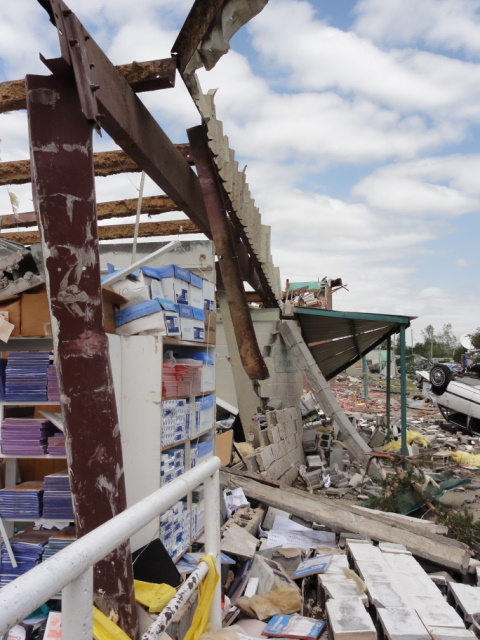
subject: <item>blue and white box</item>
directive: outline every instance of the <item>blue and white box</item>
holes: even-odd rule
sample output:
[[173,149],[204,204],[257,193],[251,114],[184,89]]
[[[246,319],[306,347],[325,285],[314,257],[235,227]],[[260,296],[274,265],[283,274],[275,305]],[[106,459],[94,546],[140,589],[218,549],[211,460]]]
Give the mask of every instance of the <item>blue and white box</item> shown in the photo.
[[119,335],[133,335],[145,331],[157,331],[162,334],[170,336],[180,337],[180,327],[178,307],[169,300],[156,298],[119,311],[115,313],[116,330]]
[[189,300],[190,306],[197,308],[204,309],[203,283],[203,279],[195,274],[190,272]]
[[196,405],[199,404],[198,417],[197,433],[201,433],[205,431],[213,426],[214,418],[215,396],[213,393],[208,395],[196,398]]
[[189,299],[190,271],[174,264],[170,265],[154,268],[155,273],[161,282],[164,297],[179,305],[189,305]]
[[216,311],[215,296],[215,284],[207,280],[203,280],[203,295],[204,301],[203,308],[208,311]]
[[194,341],[194,329],[193,308],[187,305],[178,305],[179,312],[179,316],[181,339],[185,341]]
[[205,314],[202,308],[191,307],[193,314],[193,341],[205,342]]

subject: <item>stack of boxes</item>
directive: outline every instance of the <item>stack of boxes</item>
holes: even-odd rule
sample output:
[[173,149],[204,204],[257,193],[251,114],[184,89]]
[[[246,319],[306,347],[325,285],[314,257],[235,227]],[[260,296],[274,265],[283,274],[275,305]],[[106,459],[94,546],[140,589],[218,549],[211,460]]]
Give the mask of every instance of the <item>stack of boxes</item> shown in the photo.
[[111,286],[114,291],[125,298],[126,302],[120,305],[115,317],[118,335],[132,335],[144,332],[158,332],[168,336],[177,337],[185,341],[215,343],[215,291],[214,284],[176,265],[168,265],[160,267],[144,267]]
[[185,450],[183,446],[179,446],[161,454],[161,485],[167,484],[177,477],[183,474],[185,469]]
[[189,421],[190,408],[188,400],[184,399],[167,399],[162,401],[162,423],[161,444],[162,448],[169,446],[177,442],[183,441],[189,437]]
[[[164,355],[162,382],[161,485],[166,484],[182,474],[188,464],[185,446],[171,446],[195,438],[190,444],[190,468],[195,466],[213,454],[213,432],[207,433],[214,423],[215,399],[214,395],[215,383],[214,355],[200,344],[214,345],[216,340],[215,291],[214,284],[176,265],[169,265],[161,267],[144,267],[111,287],[117,293],[125,298],[126,302],[120,305],[115,317],[118,334],[127,336],[142,333],[158,333],[190,343],[199,343],[198,347],[183,345]],[[176,558],[185,551],[204,526],[204,508],[203,485],[192,493],[191,514],[186,501],[180,501],[160,517],[160,537],[170,556]]]
[[160,539],[169,554],[171,558],[178,558],[185,552],[190,545],[190,515],[186,501],[180,501],[160,516]]

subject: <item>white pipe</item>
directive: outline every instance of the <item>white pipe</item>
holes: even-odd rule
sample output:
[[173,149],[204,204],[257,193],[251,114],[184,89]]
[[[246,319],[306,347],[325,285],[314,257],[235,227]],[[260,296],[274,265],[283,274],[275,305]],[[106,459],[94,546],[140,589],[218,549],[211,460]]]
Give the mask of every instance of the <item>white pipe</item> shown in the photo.
[[161,488],[126,510],[103,524],[26,573],[18,577],[0,590],[0,637],[16,624],[78,577],[89,567],[94,565],[156,517],[172,506],[220,468],[221,462],[218,457],[212,457]]
[[[204,484],[205,506],[205,552],[213,556],[218,574],[221,575],[220,540],[220,492],[219,473],[217,470],[213,475],[205,480]],[[209,616],[210,630],[216,631],[222,628],[221,589],[220,579],[216,585]]]
[[136,217],[135,224],[133,241],[132,254],[132,258],[131,262],[134,263],[136,259],[136,252],[138,237],[139,225],[142,205],[144,188],[146,172],[142,171],[139,191],[139,195],[137,203]]
[[116,272],[109,277],[103,280],[101,284],[102,288],[106,287],[117,282],[139,268],[147,264],[157,257],[173,249],[181,241],[177,240],[174,240],[156,251],[139,260],[135,263],[130,265],[130,266]]
[[93,624],[92,612],[93,594],[93,567],[90,567],[75,580],[66,585],[62,591],[62,640],[91,640],[93,636],[92,630]]
[[210,566],[205,562],[200,562],[197,567],[188,578],[152,624],[142,636],[141,640],[156,640],[160,634],[164,631],[172,621],[174,614],[185,605],[192,593],[197,589],[199,584],[208,572]]

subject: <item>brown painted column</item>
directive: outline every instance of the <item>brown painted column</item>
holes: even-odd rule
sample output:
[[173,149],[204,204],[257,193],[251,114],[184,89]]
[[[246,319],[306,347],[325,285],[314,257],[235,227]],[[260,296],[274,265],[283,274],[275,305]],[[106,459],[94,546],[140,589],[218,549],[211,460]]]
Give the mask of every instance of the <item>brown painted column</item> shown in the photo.
[[211,152],[208,146],[206,131],[204,127],[200,126],[187,130],[191,149],[203,193],[212,236],[231,317],[242,364],[249,378],[253,380],[262,380],[269,377],[269,373],[258,345],[249,309],[237,256],[229,227],[228,220]]
[[[108,341],[103,329],[103,319],[94,182],[92,142],[92,127],[81,112],[75,82],[42,76],[26,76],[33,196],[41,233],[52,319],[52,328],[67,446],[67,453],[77,532],[80,537],[127,508],[119,425],[108,348]],[[94,568],[94,603],[106,614],[118,614],[119,624],[130,637],[136,638],[136,616],[130,548],[127,542]]]

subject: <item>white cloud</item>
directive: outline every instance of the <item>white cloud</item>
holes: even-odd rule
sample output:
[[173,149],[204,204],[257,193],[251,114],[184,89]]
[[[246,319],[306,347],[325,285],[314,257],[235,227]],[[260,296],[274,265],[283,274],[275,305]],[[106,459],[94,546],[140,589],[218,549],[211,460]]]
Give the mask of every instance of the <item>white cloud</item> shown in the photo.
[[451,51],[462,51],[478,56],[480,52],[480,43],[478,37],[480,26],[480,2],[476,0],[408,0],[361,0],[357,4],[355,10],[358,17],[354,29],[361,35],[379,42],[396,45],[405,45],[421,43]]
[[380,162],[388,158],[407,159],[446,143],[458,142],[463,128],[452,127],[449,123],[431,129],[418,115],[403,116],[397,111],[385,108],[363,98],[348,99],[333,92],[278,93],[268,88],[266,82],[255,75],[243,56],[232,52],[211,72],[202,74],[201,79],[204,92],[209,88],[221,87],[215,97],[217,116],[221,120],[235,150],[249,158],[276,158],[278,162],[288,159],[305,164],[310,162],[310,170],[319,170],[332,163],[344,162],[351,163]]
[[459,258],[456,262],[456,266],[459,268],[464,268],[468,266],[468,262],[467,260],[463,258]]
[[467,117],[479,121],[480,109],[476,107],[465,112],[463,105],[466,97],[480,97],[480,69],[477,65],[438,54],[413,50],[383,50],[361,35],[335,28],[316,18],[312,7],[309,3],[295,0],[280,0],[270,4],[249,27],[253,35],[253,44],[279,74],[287,74],[287,88],[302,91],[324,91],[334,89],[346,97],[359,96],[403,113],[428,111],[430,118],[435,118],[437,114],[454,122]]
[[459,155],[427,158],[403,164],[398,164],[380,168],[358,183],[353,189],[353,194],[357,197],[363,198],[369,206],[395,214],[434,216],[441,219],[478,211],[480,207],[480,186],[474,178],[480,170],[480,155],[468,156]]

